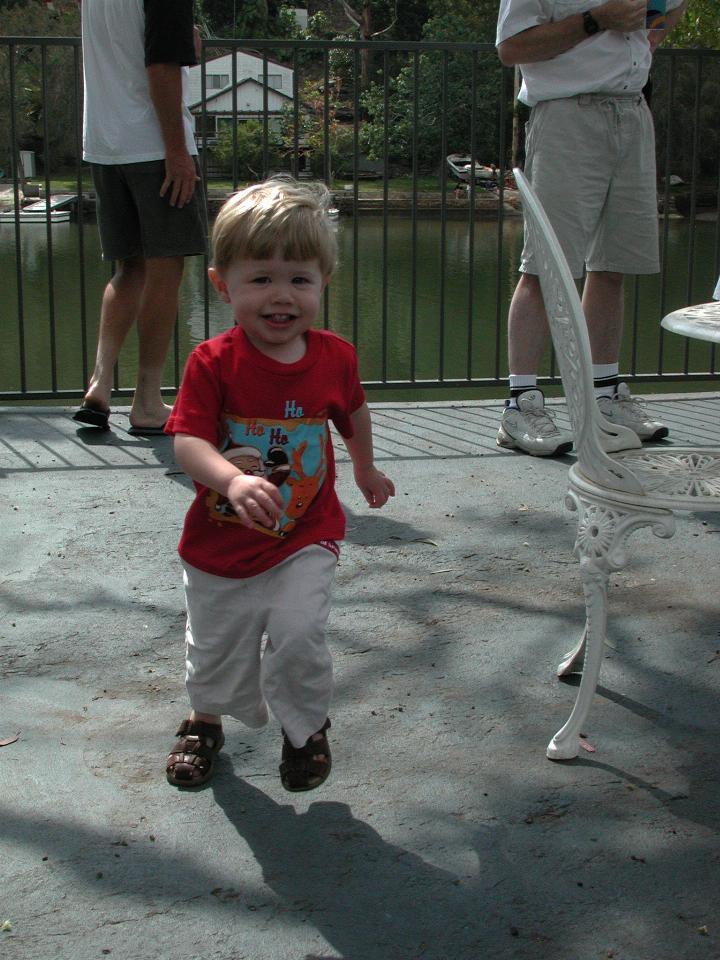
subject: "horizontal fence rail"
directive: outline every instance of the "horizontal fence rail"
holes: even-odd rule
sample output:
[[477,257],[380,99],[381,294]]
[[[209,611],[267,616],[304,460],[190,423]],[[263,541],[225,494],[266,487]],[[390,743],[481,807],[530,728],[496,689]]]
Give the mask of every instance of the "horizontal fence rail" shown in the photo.
[[[234,189],[277,172],[324,181],[332,191],[341,255],[339,271],[326,292],[321,322],[356,344],[364,385],[386,398],[391,390],[418,400],[428,390],[472,396],[478,388],[505,389],[506,323],[522,245],[522,217],[510,170],[522,158],[525,112],[516,106],[516,73],[501,66],[491,44],[246,40],[204,40],[193,108],[200,162],[211,215]],[[82,396],[92,364],[101,298],[113,265],[100,262],[90,170],[82,162],[82,56],[79,38],[0,38],[0,320],[0,400],[72,399]],[[656,122],[662,267],[659,276],[628,278],[622,370],[629,381],[655,383],[716,381],[718,374],[714,347],[663,334],[658,321],[672,309],[709,299],[720,269],[720,135],[717,125],[720,55],[711,51],[659,50],[647,95]],[[207,284],[207,258],[189,258],[183,280],[175,340],[164,375],[168,393],[177,389],[189,349],[231,322]],[[25,222],[28,201],[66,195],[70,221]],[[136,367],[136,347],[130,342],[116,371],[116,394],[130,396]],[[540,379],[543,384],[560,383],[551,354]],[[459,155],[474,158],[477,176],[469,175],[457,161]]]

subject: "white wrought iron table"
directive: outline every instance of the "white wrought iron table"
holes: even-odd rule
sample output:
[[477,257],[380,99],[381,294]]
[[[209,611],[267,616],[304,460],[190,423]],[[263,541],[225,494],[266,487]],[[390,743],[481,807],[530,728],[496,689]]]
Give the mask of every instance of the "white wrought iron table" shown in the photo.
[[720,301],[711,302],[688,306],[677,310],[663,317],[661,324],[663,328],[684,336],[696,339],[720,343]]

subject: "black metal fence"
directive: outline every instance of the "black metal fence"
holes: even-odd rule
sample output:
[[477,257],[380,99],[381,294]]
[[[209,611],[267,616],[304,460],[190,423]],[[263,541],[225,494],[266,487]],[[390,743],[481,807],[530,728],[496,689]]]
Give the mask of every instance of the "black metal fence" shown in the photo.
[[[515,277],[520,217],[509,171],[523,153],[523,114],[515,109],[515,72],[501,67],[491,44],[433,43],[205,40],[201,64],[201,96],[195,112],[204,182],[212,205],[237,186],[281,169],[324,180],[333,189],[344,239],[342,322],[334,305],[334,289],[325,302],[324,322],[357,343],[366,385],[378,391],[441,388],[504,388],[506,315]],[[0,232],[0,325],[3,347],[0,363],[0,400],[64,399],[81,396],[92,364],[99,298],[95,248],[89,255],[87,238],[92,226],[92,190],[88,171],[81,161],[82,97],[81,47],[78,38],[0,38],[0,190],[6,197]],[[720,133],[716,120],[720,106],[720,54],[708,51],[660,50],[653,70],[651,102],[657,129],[662,268],[659,277],[629,280],[623,371],[633,382],[713,381],[718,377],[714,348],[662,335],[659,318],[679,306],[708,299],[720,268]],[[76,217],[60,263],[54,223],[26,224],[21,212],[28,198],[60,192],[74,194]],[[253,86],[262,96],[251,110],[241,99],[244,76],[234,55],[227,69],[223,111],[217,111],[217,85],[207,85],[218,57],[240,51],[257,56]],[[486,180],[471,178],[460,192],[446,157],[465,153],[491,170]],[[176,390],[191,341],[181,316],[167,372],[167,390]],[[202,284],[202,330],[194,338],[212,334],[212,302],[206,280]],[[27,231],[33,231],[33,257],[42,248],[44,297],[37,298],[37,263],[29,263]],[[278,86],[273,80],[280,68],[292,70],[292,82],[277,110]],[[129,395],[133,378],[121,368],[115,379],[119,395]],[[551,356],[541,382],[558,383]],[[372,284],[367,282],[367,243],[373,246]],[[432,304],[427,296],[428,255],[432,260]],[[36,176],[28,178],[28,157],[37,163]],[[368,217],[375,223],[371,239],[364,235]],[[432,242],[420,250],[431,221]],[[68,278],[68,242],[74,271]],[[66,320],[68,300],[74,316]]]

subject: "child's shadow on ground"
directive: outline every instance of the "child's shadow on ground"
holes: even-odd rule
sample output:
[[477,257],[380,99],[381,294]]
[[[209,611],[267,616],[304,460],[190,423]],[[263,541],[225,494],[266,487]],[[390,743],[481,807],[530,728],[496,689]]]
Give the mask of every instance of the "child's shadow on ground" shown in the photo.
[[475,884],[461,883],[454,875],[429,864],[416,855],[387,842],[367,824],[356,819],[346,803],[318,800],[304,813],[297,813],[291,804],[280,804],[229,771],[229,760],[225,758],[211,784],[217,802],[250,848],[263,871],[264,882],[298,918],[302,913],[344,960],[403,960],[410,957],[445,958],[450,943],[455,956],[480,956],[488,932]]

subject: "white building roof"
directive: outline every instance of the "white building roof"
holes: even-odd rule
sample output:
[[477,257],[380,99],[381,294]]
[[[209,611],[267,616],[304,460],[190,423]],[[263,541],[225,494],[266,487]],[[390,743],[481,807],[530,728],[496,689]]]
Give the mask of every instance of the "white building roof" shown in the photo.
[[[233,53],[206,61],[205,65],[206,81],[206,95],[208,99],[213,95],[226,87],[232,85]],[[261,56],[239,51],[235,53],[237,82],[239,86],[250,78],[262,87],[264,75],[264,62]],[[278,91],[286,97],[292,98],[294,90],[294,70],[268,58],[267,63],[268,87],[273,91]],[[188,96],[191,107],[196,105],[201,101],[202,93],[201,72],[203,68],[199,65],[189,68]]]
[[[264,85],[253,78],[247,78],[237,84],[236,93],[236,105],[238,113],[250,112],[257,113],[264,111]],[[217,91],[207,91],[206,100],[206,113],[229,115],[233,113],[233,89],[231,85]],[[284,92],[268,88],[267,93],[267,108],[269,113],[279,112],[283,106],[292,101],[292,96]],[[202,100],[190,104],[191,111],[199,112],[202,104]]]

